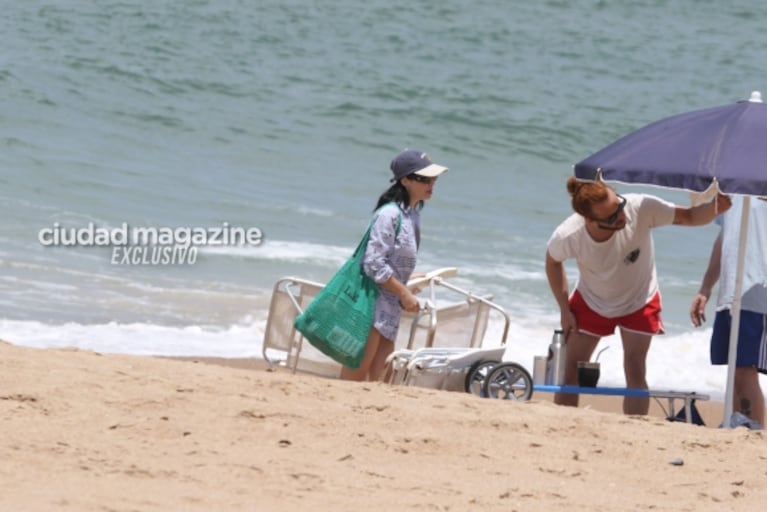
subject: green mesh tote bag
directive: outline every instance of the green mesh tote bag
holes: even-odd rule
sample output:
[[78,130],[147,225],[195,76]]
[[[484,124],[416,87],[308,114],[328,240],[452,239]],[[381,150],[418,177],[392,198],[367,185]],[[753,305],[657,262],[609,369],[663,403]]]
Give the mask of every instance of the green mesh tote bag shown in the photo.
[[[379,290],[375,282],[366,275],[360,265],[365,252],[372,226],[372,221],[354,253],[328,282],[301,314],[296,317],[294,326],[313,346],[334,360],[352,369],[357,369],[363,358],[368,335],[374,320],[375,305]],[[395,237],[399,234],[401,219],[401,212],[395,233]]]

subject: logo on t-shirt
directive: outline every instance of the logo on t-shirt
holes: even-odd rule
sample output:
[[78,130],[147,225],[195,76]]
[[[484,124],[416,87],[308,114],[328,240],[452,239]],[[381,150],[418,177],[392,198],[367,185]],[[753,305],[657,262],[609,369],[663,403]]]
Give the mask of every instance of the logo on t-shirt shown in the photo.
[[628,265],[634,263],[638,258],[640,253],[640,249],[637,248],[629,253],[624,259],[624,263]]

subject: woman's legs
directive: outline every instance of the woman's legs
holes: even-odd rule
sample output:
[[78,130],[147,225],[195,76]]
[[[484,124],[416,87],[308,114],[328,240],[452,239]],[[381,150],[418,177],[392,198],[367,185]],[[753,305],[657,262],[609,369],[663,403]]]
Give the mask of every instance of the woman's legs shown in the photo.
[[385,368],[387,358],[394,351],[394,343],[386,338],[385,338],[379,334],[379,342],[378,347],[370,367],[368,377],[370,381],[378,381],[382,379]]
[[369,333],[365,348],[365,352],[360,366],[356,370],[343,366],[341,373],[341,379],[347,380],[360,381],[368,380],[373,381],[380,380],[382,374],[384,369],[386,359],[395,347],[393,342],[383,337],[378,330],[373,327]]

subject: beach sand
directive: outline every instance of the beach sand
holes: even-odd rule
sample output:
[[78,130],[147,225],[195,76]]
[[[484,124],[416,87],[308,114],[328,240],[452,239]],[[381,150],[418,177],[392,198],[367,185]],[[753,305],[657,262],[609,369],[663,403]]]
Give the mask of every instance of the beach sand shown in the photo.
[[[0,450],[0,510],[29,511],[394,511],[557,511],[638,510],[680,511],[761,510],[767,501],[767,445],[762,431],[726,430],[666,421],[658,410],[643,418],[619,415],[620,399],[606,397],[575,408],[556,407],[545,395],[526,403],[482,399],[466,394],[372,383],[351,383],[282,371],[266,372],[261,360],[171,359],[121,355],[105,355],[74,349],[31,349],[0,342],[0,403],[2,423]],[[699,404],[708,425],[721,422],[721,404]]]

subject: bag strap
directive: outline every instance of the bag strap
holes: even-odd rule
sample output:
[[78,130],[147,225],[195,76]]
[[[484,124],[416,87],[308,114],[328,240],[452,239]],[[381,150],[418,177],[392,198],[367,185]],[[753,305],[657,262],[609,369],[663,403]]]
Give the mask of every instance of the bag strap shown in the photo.
[[367,229],[358,245],[353,254],[352,258],[357,261],[361,261],[364,250],[368,242],[370,234],[372,227],[372,223]]

